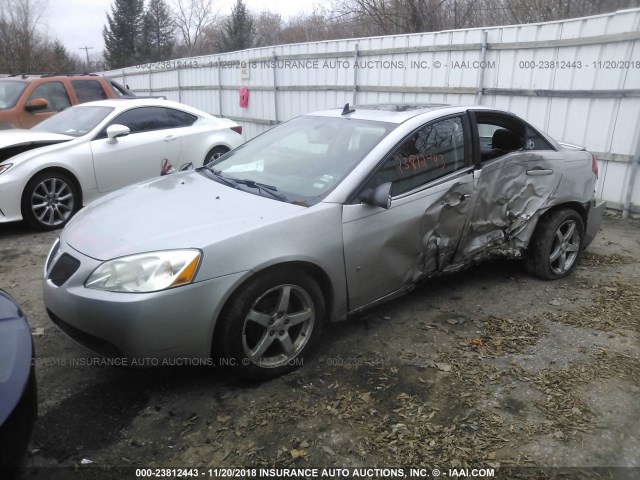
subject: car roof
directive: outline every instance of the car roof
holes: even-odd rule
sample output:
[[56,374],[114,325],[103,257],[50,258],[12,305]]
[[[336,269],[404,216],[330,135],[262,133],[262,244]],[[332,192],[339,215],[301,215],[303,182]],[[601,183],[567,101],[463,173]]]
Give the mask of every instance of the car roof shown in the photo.
[[486,110],[495,110],[489,107],[477,105],[467,105],[463,106],[459,105],[439,104],[390,104],[356,105],[349,108],[354,111],[343,115],[344,109],[338,108],[325,110],[309,113],[308,115],[318,116],[339,117],[380,121],[399,124],[413,117],[427,113],[437,113],[437,117],[447,115],[461,113],[474,108]]
[[103,78],[108,81],[106,78],[95,74],[62,74],[58,75],[46,74],[14,74],[6,76],[0,77],[0,81],[21,81],[25,82],[44,81],[53,81],[62,79],[79,80],[94,80],[99,78]]
[[107,99],[83,103],[76,106],[77,107],[88,106],[105,106],[121,110],[136,107],[154,107],[154,106],[178,109],[196,115],[209,118],[209,114],[193,107],[180,103],[160,98],[141,98],[129,97],[127,98]]

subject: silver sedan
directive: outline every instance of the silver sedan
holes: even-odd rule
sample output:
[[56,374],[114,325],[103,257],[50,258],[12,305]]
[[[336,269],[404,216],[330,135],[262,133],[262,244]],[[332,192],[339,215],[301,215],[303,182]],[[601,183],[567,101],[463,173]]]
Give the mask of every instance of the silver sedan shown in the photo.
[[68,335],[95,352],[127,360],[131,365],[161,365],[170,359],[185,359],[194,365],[219,360],[246,378],[259,379],[278,375],[297,367],[320,336],[324,322],[338,320],[408,291],[425,278],[459,270],[493,256],[523,257],[526,270],[543,279],[558,279],[570,274],[598,229],[603,207],[594,200],[598,164],[594,156],[582,148],[557,142],[513,114],[483,107],[454,107],[445,105],[348,107],[304,115],[276,127],[196,171],[178,173],[124,189],[91,204],[70,222],[52,248],[45,267],[44,300],[51,319]]

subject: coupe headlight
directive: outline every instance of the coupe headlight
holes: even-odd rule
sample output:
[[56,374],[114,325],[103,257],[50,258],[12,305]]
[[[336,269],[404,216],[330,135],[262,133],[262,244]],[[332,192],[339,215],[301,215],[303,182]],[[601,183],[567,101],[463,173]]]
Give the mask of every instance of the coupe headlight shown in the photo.
[[150,292],[163,290],[191,283],[195,276],[201,255],[199,250],[190,249],[186,250],[177,250],[153,252],[128,256],[108,261],[102,264],[94,270],[85,283],[84,287],[119,292]]
[[6,171],[11,167],[14,165],[12,164],[4,164],[0,165],[0,174],[4,173]]

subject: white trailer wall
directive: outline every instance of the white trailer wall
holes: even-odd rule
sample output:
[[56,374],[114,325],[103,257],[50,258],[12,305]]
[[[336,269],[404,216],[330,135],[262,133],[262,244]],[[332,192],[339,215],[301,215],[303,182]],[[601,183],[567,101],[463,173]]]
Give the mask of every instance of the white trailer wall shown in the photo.
[[[390,102],[421,103],[479,104],[513,111],[559,140],[586,146],[598,156],[600,170],[599,195],[612,208],[622,209],[627,201],[632,213],[640,214],[640,169],[632,169],[640,150],[640,8],[603,15],[546,23],[285,45],[143,65],[104,73],[109,77],[126,84],[138,95],[159,95],[194,106],[213,114],[234,119],[242,124],[247,140],[278,123],[309,111],[352,104],[386,103]],[[250,90],[249,108],[240,108],[238,90],[242,85]]]

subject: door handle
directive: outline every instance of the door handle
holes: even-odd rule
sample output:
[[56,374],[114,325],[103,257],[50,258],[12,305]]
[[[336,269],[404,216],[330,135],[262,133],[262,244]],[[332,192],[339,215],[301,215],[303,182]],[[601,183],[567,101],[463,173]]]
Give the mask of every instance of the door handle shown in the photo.
[[534,168],[534,169],[529,170],[525,173],[530,176],[537,176],[552,175],[554,170],[550,169]]
[[170,142],[173,141],[177,139],[178,138],[172,135],[170,135],[162,139],[166,142]]

